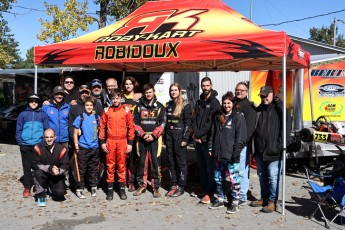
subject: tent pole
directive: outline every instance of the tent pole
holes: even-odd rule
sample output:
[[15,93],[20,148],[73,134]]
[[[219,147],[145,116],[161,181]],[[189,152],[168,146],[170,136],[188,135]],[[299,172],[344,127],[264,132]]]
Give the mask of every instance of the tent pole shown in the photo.
[[34,93],[37,94],[37,87],[38,89],[37,85],[38,71],[38,67],[39,66],[35,65],[35,69],[34,82]]
[[287,139],[286,134],[286,119],[287,115],[286,106],[286,56],[284,55],[283,57],[282,64],[283,80],[282,78],[283,84],[283,117],[282,121],[283,125],[283,154],[282,152],[283,158],[283,162],[282,168],[283,166],[282,181],[282,215],[285,215],[285,198],[286,190],[285,192],[286,186],[286,144],[287,146],[286,139]]
[[310,104],[311,112],[311,118],[313,122],[314,120],[314,107],[312,93],[312,80],[310,74],[310,69],[308,69],[308,73],[309,89]]

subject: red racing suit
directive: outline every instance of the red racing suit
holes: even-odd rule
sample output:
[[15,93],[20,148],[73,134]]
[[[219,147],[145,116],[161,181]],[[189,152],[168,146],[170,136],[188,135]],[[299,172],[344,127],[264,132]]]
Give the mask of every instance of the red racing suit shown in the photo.
[[114,182],[115,165],[119,183],[126,183],[126,156],[127,144],[132,146],[134,138],[134,131],[133,118],[128,108],[126,108],[121,105],[117,107],[112,106],[104,109],[101,117],[100,124],[100,130],[99,137],[101,144],[105,143],[109,153],[106,154],[107,176],[106,182],[110,183]]

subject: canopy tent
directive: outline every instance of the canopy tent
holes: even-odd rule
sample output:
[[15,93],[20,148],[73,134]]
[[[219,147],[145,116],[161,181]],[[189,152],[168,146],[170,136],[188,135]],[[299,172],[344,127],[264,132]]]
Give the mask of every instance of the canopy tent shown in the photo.
[[[177,72],[227,70],[231,71],[252,70],[282,70],[283,76],[283,87],[286,88],[286,69],[296,69],[309,68],[310,62],[310,55],[299,46],[291,41],[285,32],[270,31],[259,27],[226,5],[220,0],[167,0],[161,1],[148,2],[127,17],[109,26],[78,38],[50,45],[35,47],[35,65],[74,66],[118,71],[141,72],[145,71],[152,72]],[[283,206],[283,215],[285,212],[285,169],[286,137],[284,134],[283,141]],[[286,93],[284,89],[283,102],[286,108]],[[287,120],[285,109],[283,115],[283,121]],[[285,121],[283,127],[284,133],[286,129]]]
[[309,54],[301,49],[299,45],[293,43],[285,33],[267,30],[257,26],[219,0],[198,1],[194,0],[172,0],[170,1],[162,1],[148,2],[127,17],[109,26],[78,38],[49,45],[35,47],[35,64],[60,66],[58,65],[78,66],[120,71],[124,70],[132,72],[148,71],[153,72],[166,72],[224,70],[238,71],[245,70],[280,70],[283,55],[287,57],[286,64],[291,69],[309,66]]

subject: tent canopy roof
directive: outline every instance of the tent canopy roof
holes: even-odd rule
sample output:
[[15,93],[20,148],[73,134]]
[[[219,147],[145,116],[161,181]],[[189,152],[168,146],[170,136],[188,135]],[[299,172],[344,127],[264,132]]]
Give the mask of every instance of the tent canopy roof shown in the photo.
[[174,72],[220,70],[240,71],[245,70],[277,70],[282,68],[282,57],[287,56],[287,69],[310,67],[309,53],[305,51],[298,45],[292,42],[284,32],[277,32],[264,29],[256,25],[237,12],[230,8],[219,0],[167,0],[161,1],[148,2],[127,17],[111,25],[83,36],[66,41],[49,45],[35,47],[35,64],[42,65],[90,67],[100,69],[137,72],[145,71],[152,72]]

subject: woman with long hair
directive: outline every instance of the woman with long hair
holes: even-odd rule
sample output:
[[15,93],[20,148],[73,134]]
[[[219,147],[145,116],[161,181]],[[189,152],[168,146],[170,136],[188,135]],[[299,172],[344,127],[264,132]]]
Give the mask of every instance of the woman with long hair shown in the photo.
[[183,98],[181,86],[177,83],[173,83],[169,89],[171,100],[167,103],[166,108],[167,113],[166,138],[166,148],[168,157],[169,167],[169,178],[171,187],[165,196],[174,197],[178,197],[184,193],[184,188],[186,184],[187,174],[187,146],[189,137],[191,130],[191,126],[192,112],[191,105],[185,102]]
[[[246,122],[243,114],[237,111],[238,109],[235,103],[235,95],[231,92],[227,92],[222,98],[222,108],[220,113],[215,118],[212,128],[212,134],[209,145],[210,147],[210,153],[214,158],[214,162],[215,168],[214,175],[216,183],[218,199],[214,201],[209,208],[214,209],[224,207],[224,195],[228,196],[229,205],[227,209],[227,213],[234,213],[239,209],[240,181],[239,171],[240,153],[245,145],[247,136],[246,131]],[[231,191],[227,194],[223,194],[227,191]]]
[[[135,78],[130,76],[127,76],[123,81],[121,86],[123,93],[122,101],[121,102],[124,107],[130,109],[131,113],[133,114],[134,109],[138,104],[138,96],[139,95],[134,92],[138,89],[139,85]],[[129,153],[129,157],[127,157],[126,168],[127,175],[128,191],[133,193],[136,189],[135,184],[135,180],[137,175],[138,165],[138,157],[136,149],[136,145],[137,141],[135,138],[133,145],[132,144],[133,147],[132,152]],[[141,93],[139,97],[140,99],[141,95]]]

